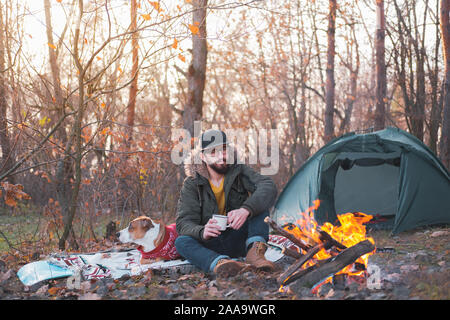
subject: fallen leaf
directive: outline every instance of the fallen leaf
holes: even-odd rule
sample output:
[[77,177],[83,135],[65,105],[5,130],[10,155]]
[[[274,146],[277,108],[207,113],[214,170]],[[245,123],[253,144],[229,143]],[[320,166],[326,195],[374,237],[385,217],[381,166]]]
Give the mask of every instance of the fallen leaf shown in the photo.
[[178,281],[181,281],[189,279],[195,278],[195,275],[187,274],[185,274],[178,278]]
[[51,295],[55,295],[63,288],[53,287],[48,289],[48,293]]

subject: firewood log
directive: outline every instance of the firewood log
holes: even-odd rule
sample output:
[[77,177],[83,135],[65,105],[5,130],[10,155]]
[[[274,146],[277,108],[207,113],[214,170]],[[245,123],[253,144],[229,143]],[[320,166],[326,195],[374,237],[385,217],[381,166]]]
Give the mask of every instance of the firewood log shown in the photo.
[[302,241],[292,234],[288,232],[279,226],[278,225],[274,220],[269,217],[266,217],[264,221],[271,226],[274,231],[279,234],[287,238],[300,248],[306,251],[308,251],[311,247],[303,243]]
[[295,272],[306,262],[311,258],[325,246],[325,242],[312,248],[304,255],[300,258],[295,261],[291,266],[289,266],[287,270],[280,275],[277,280],[280,285],[284,284],[287,279]]
[[289,285],[289,292],[293,293],[300,292],[302,287],[306,287],[311,288],[318,283],[328,277],[333,275],[341,270],[348,265],[353,263],[361,256],[374,250],[375,246],[368,240],[364,240],[353,246],[346,249],[336,256],[330,259],[330,261],[310,271]]

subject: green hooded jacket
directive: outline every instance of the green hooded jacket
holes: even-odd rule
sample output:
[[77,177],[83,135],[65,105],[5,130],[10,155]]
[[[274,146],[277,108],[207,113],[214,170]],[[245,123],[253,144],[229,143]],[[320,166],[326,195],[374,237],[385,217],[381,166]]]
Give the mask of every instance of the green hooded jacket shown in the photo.
[[[185,167],[186,177],[183,183],[178,202],[177,209],[176,228],[179,235],[187,235],[202,241],[204,226],[212,216],[214,214],[218,214],[218,206],[217,201],[208,181],[209,175],[205,164],[200,160],[199,155],[200,151],[196,149],[191,154],[190,159],[186,162]],[[271,178],[260,174],[250,167],[246,165],[233,162],[225,176],[224,184],[225,198],[225,212],[241,208],[246,208],[250,213],[250,218],[268,210],[274,205],[277,194],[277,189],[275,184]],[[226,149],[231,151],[231,146]],[[237,157],[235,153],[235,161]]]

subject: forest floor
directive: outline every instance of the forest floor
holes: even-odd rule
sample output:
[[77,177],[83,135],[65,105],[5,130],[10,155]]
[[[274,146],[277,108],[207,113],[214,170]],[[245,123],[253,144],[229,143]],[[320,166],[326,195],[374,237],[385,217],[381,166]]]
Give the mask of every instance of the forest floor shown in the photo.
[[[314,291],[307,289],[297,293],[281,292],[276,277],[292,263],[292,258],[284,257],[277,263],[281,270],[275,273],[263,273],[247,272],[231,278],[225,279],[193,269],[189,272],[174,271],[170,272],[155,271],[137,276],[125,276],[119,279],[107,279],[81,282],[80,289],[68,289],[66,278],[42,281],[32,286],[24,286],[15,274],[21,266],[31,261],[42,260],[48,252],[43,248],[32,253],[24,247],[0,251],[0,299],[5,300],[27,299],[40,300],[76,299],[83,300],[139,299],[180,300],[192,299],[255,300],[286,300],[299,299],[320,300],[325,299],[344,300],[392,300],[427,299],[446,300],[450,299],[450,227],[423,228],[393,236],[387,230],[373,230],[368,232],[369,236],[373,237],[378,251],[369,257],[369,265],[379,267],[379,288],[369,288],[366,282],[352,282],[342,286],[334,286],[330,283],[324,284]],[[106,250],[111,243],[105,240],[95,243],[93,251]]]

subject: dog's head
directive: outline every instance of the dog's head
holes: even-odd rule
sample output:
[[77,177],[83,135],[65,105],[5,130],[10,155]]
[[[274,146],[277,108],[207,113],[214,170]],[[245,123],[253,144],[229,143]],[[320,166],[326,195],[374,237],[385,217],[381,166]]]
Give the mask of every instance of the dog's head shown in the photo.
[[118,239],[123,243],[134,243],[140,245],[144,247],[145,251],[151,251],[156,247],[163,241],[164,237],[164,226],[162,223],[158,223],[150,218],[146,216],[140,216],[130,222],[128,227],[118,232],[117,235]]

